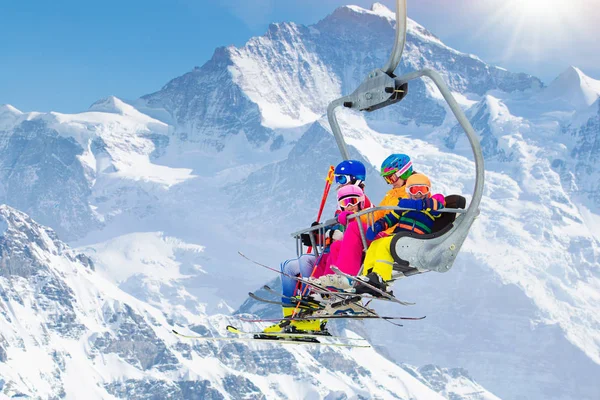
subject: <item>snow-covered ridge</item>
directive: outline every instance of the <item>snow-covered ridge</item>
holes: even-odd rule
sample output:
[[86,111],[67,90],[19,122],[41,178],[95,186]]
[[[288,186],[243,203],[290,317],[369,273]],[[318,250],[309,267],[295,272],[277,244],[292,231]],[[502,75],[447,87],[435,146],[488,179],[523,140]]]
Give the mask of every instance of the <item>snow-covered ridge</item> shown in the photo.
[[[440,39],[417,22],[410,18],[407,18],[407,35],[412,35],[416,36],[421,40],[436,44],[448,50],[458,54],[464,54],[444,44]],[[350,10],[355,13],[371,15],[384,18],[388,20],[395,25],[396,16],[394,11],[391,10],[383,4],[377,2],[373,3],[370,10],[363,8],[359,6],[351,5],[340,7]],[[468,55],[471,57],[480,60],[479,58],[474,55]]]
[[[53,226],[68,238],[76,237],[132,207],[122,200],[116,207],[108,202],[111,197],[107,192],[119,191],[126,192],[130,186],[140,182],[146,185],[144,191],[167,190],[173,186],[194,178],[190,169],[174,168],[156,163],[156,157],[164,152],[169,142],[170,129],[168,125],[144,114],[114,96],[95,103],[89,111],[75,114],[49,113],[21,113],[9,106],[3,107],[0,122],[5,129],[0,129],[0,182],[0,200],[26,211],[45,223]],[[37,201],[39,193],[43,193],[43,201]]]
[[89,107],[89,111],[104,112],[108,113],[125,114],[140,114],[134,107],[126,103],[120,99],[114,96],[110,96],[99,100],[94,103]]
[[10,129],[14,127],[18,120],[22,117],[23,113],[16,108],[8,104],[0,104],[0,131]]

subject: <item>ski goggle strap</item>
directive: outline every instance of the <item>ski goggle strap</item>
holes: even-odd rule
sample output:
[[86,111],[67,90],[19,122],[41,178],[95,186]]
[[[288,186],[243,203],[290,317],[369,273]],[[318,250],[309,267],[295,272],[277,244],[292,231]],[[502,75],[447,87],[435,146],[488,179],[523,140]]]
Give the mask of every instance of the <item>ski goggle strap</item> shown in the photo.
[[337,174],[336,173],[335,178],[336,183],[343,185],[347,184],[352,182],[353,178],[351,175],[347,175]]
[[359,205],[361,201],[363,201],[362,197],[356,196],[348,196],[340,199],[338,201],[340,208],[345,209],[347,206],[352,205]]
[[414,195],[420,194],[425,195],[429,193],[430,191],[430,187],[426,185],[416,184],[417,185],[413,185],[406,187],[407,194],[408,193]]
[[[393,167],[389,167],[384,169],[382,176],[388,183],[393,183],[398,180],[398,178],[405,180],[412,174],[411,170],[412,164],[411,160],[400,169]],[[394,179],[392,182],[389,181],[388,178]],[[396,179],[392,178],[392,176],[396,176]]]
[[361,184],[363,181],[354,176],[350,175],[335,174],[335,182],[341,185],[353,184],[357,186]]
[[396,173],[398,172],[400,177],[402,175],[409,170],[412,166],[412,162],[410,160],[409,162],[399,169],[393,166],[388,167],[383,170],[382,175],[383,176],[392,175],[390,174]]

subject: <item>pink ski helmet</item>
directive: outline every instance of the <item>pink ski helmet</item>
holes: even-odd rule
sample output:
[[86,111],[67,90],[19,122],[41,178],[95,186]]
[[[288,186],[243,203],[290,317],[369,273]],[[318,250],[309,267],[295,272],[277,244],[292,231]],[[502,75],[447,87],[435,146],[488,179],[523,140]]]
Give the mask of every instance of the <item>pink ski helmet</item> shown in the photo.
[[343,210],[349,205],[354,204],[358,204],[361,210],[364,209],[365,203],[365,198],[363,190],[359,186],[351,185],[346,185],[339,188],[337,192],[338,204],[338,209]]

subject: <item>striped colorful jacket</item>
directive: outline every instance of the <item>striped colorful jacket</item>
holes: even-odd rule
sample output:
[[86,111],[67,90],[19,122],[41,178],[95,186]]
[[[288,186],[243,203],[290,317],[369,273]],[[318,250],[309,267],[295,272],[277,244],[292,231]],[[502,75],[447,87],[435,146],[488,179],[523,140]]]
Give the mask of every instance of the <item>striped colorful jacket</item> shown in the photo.
[[412,231],[419,234],[430,234],[435,221],[441,214],[438,210],[443,209],[443,204],[434,198],[418,199],[420,200],[406,199],[399,199],[397,207],[417,209],[416,210],[400,211],[392,211],[388,213],[382,218],[377,221],[382,223],[386,230],[394,226],[395,228],[393,232],[396,233],[403,231]]

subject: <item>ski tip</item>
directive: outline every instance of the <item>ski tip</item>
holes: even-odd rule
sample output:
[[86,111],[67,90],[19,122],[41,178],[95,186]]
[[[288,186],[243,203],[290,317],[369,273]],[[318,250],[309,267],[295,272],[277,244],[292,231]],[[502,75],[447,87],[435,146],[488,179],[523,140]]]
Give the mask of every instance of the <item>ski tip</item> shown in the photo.
[[230,332],[239,334],[240,333],[239,329],[231,325],[229,325],[225,328],[228,329],[226,330]]
[[177,335],[179,335],[179,332],[174,329],[170,330],[173,331],[171,332]]

